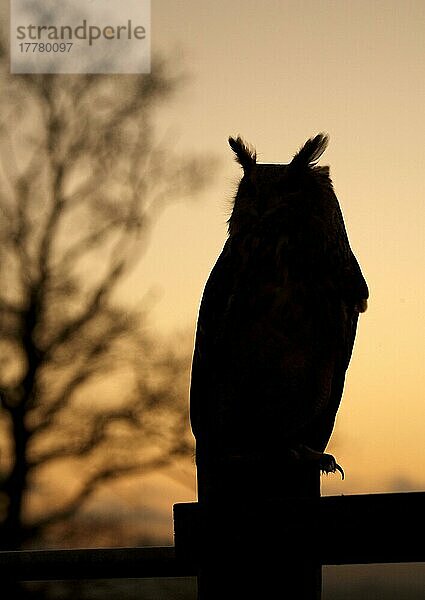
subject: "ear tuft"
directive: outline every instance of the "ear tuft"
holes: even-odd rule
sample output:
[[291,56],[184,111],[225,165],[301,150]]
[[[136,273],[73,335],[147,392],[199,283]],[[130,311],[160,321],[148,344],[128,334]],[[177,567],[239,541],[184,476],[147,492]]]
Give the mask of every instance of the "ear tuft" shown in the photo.
[[250,170],[256,163],[256,154],[255,150],[251,148],[244,142],[240,136],[236,137],[238,138],[229,137],[228,141],[230,146],[235,153],[237,162],[242,166],[245,172]]
[[326,149],[329,141],[329,135],[321,133],[310,139],[309,139],[294,157],[290,164],[292,166],[297,168],[314,167],[317,162]]

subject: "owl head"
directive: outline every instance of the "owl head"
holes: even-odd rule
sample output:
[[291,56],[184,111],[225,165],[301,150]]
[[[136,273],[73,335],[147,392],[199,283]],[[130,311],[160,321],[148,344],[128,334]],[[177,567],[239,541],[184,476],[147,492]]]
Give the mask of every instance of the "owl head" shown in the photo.
[[229,144],[235,154],[236,159],[243,169],[243,175],[236,196],[231,216],[228,222],[230,236],[234,235],[243,231],[247,232],[261,222],[270,221],[274,219],[285,220],[289,224],[297,215],[310,210],[310,214],[324,209],[319,199],[320,190],[331,190],[332,186],[329,176],[329,167],[316,167],[317,162],[327,147],[329,139],[326,134],[320,133],[313,138],[309,139],[297,153],[289,164],[269,163],[258,163],[255,150],[243,141],[240,137],[229,137]]

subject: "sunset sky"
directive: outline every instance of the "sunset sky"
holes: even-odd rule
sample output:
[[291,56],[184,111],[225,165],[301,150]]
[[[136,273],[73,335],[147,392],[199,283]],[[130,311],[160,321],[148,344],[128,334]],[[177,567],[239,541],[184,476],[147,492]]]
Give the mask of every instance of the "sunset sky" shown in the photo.
[[[352,246],[370,288],[369,309],[361,318],[343,399],[330,447],[347,474],[344,482],[337,476],[323,477],[322,494],[425,490],[425,19],[424,0],[194,0],[152,0],[152,53],[169,57],[178,72],[185,72],[189,77],[177,96],[158,113],[158,132],[169,137],[172,151],[211,155],[216,165],[213,181],[204,193],[168,207],[156,227],[146,255],[129,280],[124,293],[134,304],[150,289],[157,298],[152,314],[152,327],[169,336],[176,331],[194,333],[199,303],[206,279],[226,239],[231,202],[241,173],[226,142],[229,135],[240,135],[256,148],[260,162],[288,162],[306,139],[322,131],[330,135],[330,144],[320,163],[329,166]],[[195,498],[194,470],[173,473],[187,482],[186,487],[163,474],[143,478],[117,492],[117,502],[131,498],[135,488],[145,504],[146,527],[171,534],[171,503]],[[1,18],[6,13],[6,0],[0,0]]]
[[160,293],[153,317],[164,333],[179,329],[194,330],[199,301],[206,278],[226,238],[226,221],[240,172],[227,145],[228,134],[239,134],[256,147],[260,162],[287,162],[306,139],[321,130],[330,133],[330,145],[320,163],[329,165],[352,245],[370,287],[369,310],[362,315],[344,397],[330,449],[335,452],[347,475],[343,483],[336,476],[324,478],[323,493],[346,493],[425,489],[424,439],[425,433],[425,185],[424,181],[425,99],[425,3],[421,1],[309,1],[195,0],[156,0],[152,3],[153,51],[169,54],[190,73],[190,81],[162,117],[160,129],[170,132],[170,142],[175,148],[195,152],[210,152],[221,160],[214,182],[198,201],[178,204],[168,209],[156,230],[150,249],[133,279]]

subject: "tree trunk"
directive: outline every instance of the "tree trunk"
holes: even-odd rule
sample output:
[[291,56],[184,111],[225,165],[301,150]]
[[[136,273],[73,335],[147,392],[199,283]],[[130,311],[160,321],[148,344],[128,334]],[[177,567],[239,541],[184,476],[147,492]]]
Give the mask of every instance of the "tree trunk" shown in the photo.
[[23,505],[26,489],[27,491],[28,464],[27,455],[28,433],[24,423],[25,413],[24,403],[20,403],[18,407],[13,408],[11,412],[13,428],[14,452],[14,463],[7,481],[6,486],[8,501],[7,515],[3,525],[0,543],[1,549],[19,549],[24,541],[23,514]]

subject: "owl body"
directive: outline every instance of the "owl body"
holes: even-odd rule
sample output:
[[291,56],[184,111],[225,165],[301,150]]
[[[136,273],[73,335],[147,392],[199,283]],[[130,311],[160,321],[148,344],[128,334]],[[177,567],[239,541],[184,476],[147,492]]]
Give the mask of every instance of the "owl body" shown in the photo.
[[365,311],[368,288],[349,243],[341,211],[326,167],[316,167],[316,162],[326,147],[327,138],[321,134],[308,141],[288,165],[257,164],[255,154],[239,139],[230,138],[229,142],[244,170],[229,222],[229,236],[206,284],[200,308],[192,368],[190,416],[193,432],[196,438],[198,470],[222,466],[240,458],[258,462],[287,460],[305,446],[322,454],[330,437],[343,391],[345,375],[351,356],[359,312]]

